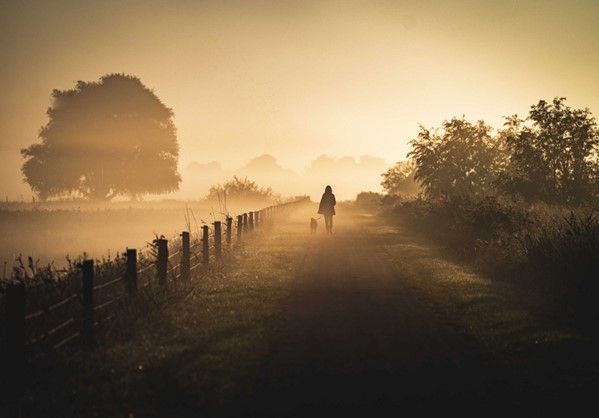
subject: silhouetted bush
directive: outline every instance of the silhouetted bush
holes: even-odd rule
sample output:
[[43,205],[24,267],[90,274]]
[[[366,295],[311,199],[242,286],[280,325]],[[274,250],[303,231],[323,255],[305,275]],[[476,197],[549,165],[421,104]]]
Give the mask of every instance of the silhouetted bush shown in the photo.
[[378,207],[383,201],[384,195],[374,192],[360,192],[356,197],[355,204],[360,207],[368,208],[371,207]]
[[599,295],[599,220],[595,214],[578,214],[571,212],[569,216],[565,217],[558,223],[542,225],[537,233],[527,237],[526,244],[527,261],[529,274],[533,275],[540,289],[552,302],[567,308],[565,312],[572,319],[579,323],[595,323],[599,318],[599,309],[596,300]]
[[257,183],[247,178],[240,178],[234,175],[233,179],[225,182],[221,185],[214,185],[210,187],[209,192],[205,199],[208,201],[220,201],[226,208],[227,201],[240,202],[255,204],[266,204],[273,203],[277,200],[280,200],[280,195],[274,193],[271,187],[263,188],[259,187]]
[[403,216],[407,216],[414,225],[439,241],[454,249],[458,255],[467,258],[473,258],[484,247],[493,242],[503,242],[512,236],[534,224],[534,217],[532,213],[514,205],[501,203],[495,198],[490,197],[480,200],[473,200],[466,198],[455,198],[450,200],[435,202],[420,198],[396,202],[395,212]]

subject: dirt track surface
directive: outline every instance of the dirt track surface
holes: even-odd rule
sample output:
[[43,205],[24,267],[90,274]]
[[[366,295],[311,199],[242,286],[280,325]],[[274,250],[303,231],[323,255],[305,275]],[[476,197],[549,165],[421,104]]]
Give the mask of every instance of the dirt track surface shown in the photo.
[[400,412],[426,412],[441,411],[447,408],[474,412],[488,401],[494,401],[501,397],[501,405],[507,406],[505,396],[497,385],[496,373],[482,364],[472,344],[447,326],[420,300],[415,292],[402,280],[401,272],[394,269],[356,224],[337,226],[333,236],[320,231],[314,235],[303,263],[294,281],[292,293],[285,307],[287,323],[276,338],[268,361],[265,365],[261,384],[249,392],[237,413],[252,416],[345,416],[354,414],[373,416],[396,415]]

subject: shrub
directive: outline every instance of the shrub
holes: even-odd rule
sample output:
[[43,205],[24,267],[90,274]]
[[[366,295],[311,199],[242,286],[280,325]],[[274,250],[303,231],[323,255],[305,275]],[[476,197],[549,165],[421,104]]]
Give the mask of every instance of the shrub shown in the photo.
[[536,272],[536,279],[540,288],[554,303],[565,308],[565,312],[578,322],[586,323],[599,321],[599,310],[596,303],[596,299],[599,293],[599,218],[594,214],[577,214],[573,212],[558,223],[544,225],[536,235],[530,235],[526,241],[527,261],[529,265],[529,271]]
[[382,203],[383,195],[379,193],[373,192],[360,192],[356,197],[355,201],[356,205],[361,207],[368,208],[378,207]]
[[491,277],[509,278],[527,287],[531,285],[533,290],[543,297],[551,311],[588,329],[599,321],[599,309],[596,300],[599,295],[599,217],[592,213],[572,212],[564,217],[561,207],[542,207],[528,209],[521,206],[501,202],[493,197],[481,200],[455,199],[438,203],[420,199],[398,202],[393,211],[403,218],[407,226],[414,228],[444,245],[451,251]]
[[399,201],[396,205],[395,212],[408,219],[423,232],[457,251],[461,256],[472,258],[481,248],[495,241],[503,241],[534,223],[532,214],[517,206],[501,203],[495,198],[489,197],[481,200],[474,200],[467,198],[456,198],[449,200],[436,202],[420,198],[404,201]]
[[214,185],[210,187],[206,200],[217,201],[225,200],[225,202],[229,199],[238,202],[265,203],[275,201],[278,197],[270,187],[266,188],[262,188],[257,185],[256,182],[250,180],[246,177],[242,179],[234,175],[233,179],[226,182],[221,185]]

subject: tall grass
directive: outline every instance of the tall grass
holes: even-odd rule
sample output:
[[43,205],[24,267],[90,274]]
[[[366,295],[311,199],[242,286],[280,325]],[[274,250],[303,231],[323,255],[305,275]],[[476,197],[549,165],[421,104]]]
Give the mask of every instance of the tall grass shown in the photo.
[[[302,239],[281,245],[282,240],[288,239],[290,227],[278,221],[275,228],[266,227],[254,231],[242,245],[231,247],[222,261],[192,271],[190,280],[169,280],[166,286],[155,284],[140,288],[134,297],[124,299],[115,318],[102,324],[97,334],[98,348],[83,356],[63,353],[36,362],[24,397],[15,400],[23,410],[23,416],[66,416],[177,415],[177,408],[209,409],[219,408],[244,389],[248,379],[268,356],[270,338],[277,330],[284,316],[281,310],[290,285],[310,241],[309,234],[302,234]],[[293,225],[294,234],[305,227]],[[170,400],[176,400],[178,407],[173,407]],[[180,404],[181,399],[188,400],[187,404]]]
[[599,296],[599,217],[590,210],[581,209],[574,211],[559,207],[538,206],[526,207],[510,202],[503,202],[495,198],[488,198],[480,200],[460,199],[437,202],[417,198],[408,200],[397,199],[392,205],[387,205],[387,210],[401,219],[405,227],[414,228],[443,245],[455,256],[471,264],[481,272],[495,279],[508,280],[523,286],[539,295],[547,304],[552,312],[573,323],[587,326],[599,322],[599,307],[595,301]]
[[578,213],[572,212],[555,224],[545,224],[540,227],[536,235],[529,235],[525,246],[527,260],[530,274],[536,273],[535,278],[538,285],[551,300],[566,308],[570,317],[578,322],[587,323],[596,323],[599,318],[599,310],[596,300],[599,296],[599,220],[594,213]]

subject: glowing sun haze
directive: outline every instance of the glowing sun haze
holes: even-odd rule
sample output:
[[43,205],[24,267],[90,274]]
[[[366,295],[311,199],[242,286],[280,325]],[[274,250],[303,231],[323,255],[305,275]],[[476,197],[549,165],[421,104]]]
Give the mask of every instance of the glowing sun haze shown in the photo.
[[336,157],[370,155],[384,158],[389,164],[405,158],[409,140],[415,136],[419,124],[438,127],[444,119],[464,115],[470,120],[482,119],[498,128],[504,116],[516,113],[524,117],[532,103],[564,95],[569,106],[599,110],[599,1],[385,1],[287,1],[283,0],[193,1],[174,0],[166,1],[14,1],[0,0],[1,99],[0,104],[0,194],[14,198],[31,195],[21,178],[19,150],[37,141],[37,130],[48,121],[45,114],[52,89],[71,89],[77,80],[93,81],[110,72],[134,74],[174,111],[181,153],[179,163],[180,171],[192,162],[220,161],[226,168],[237,168],[260,154],[273,154],[283,166],[300,171],[322,153]]

